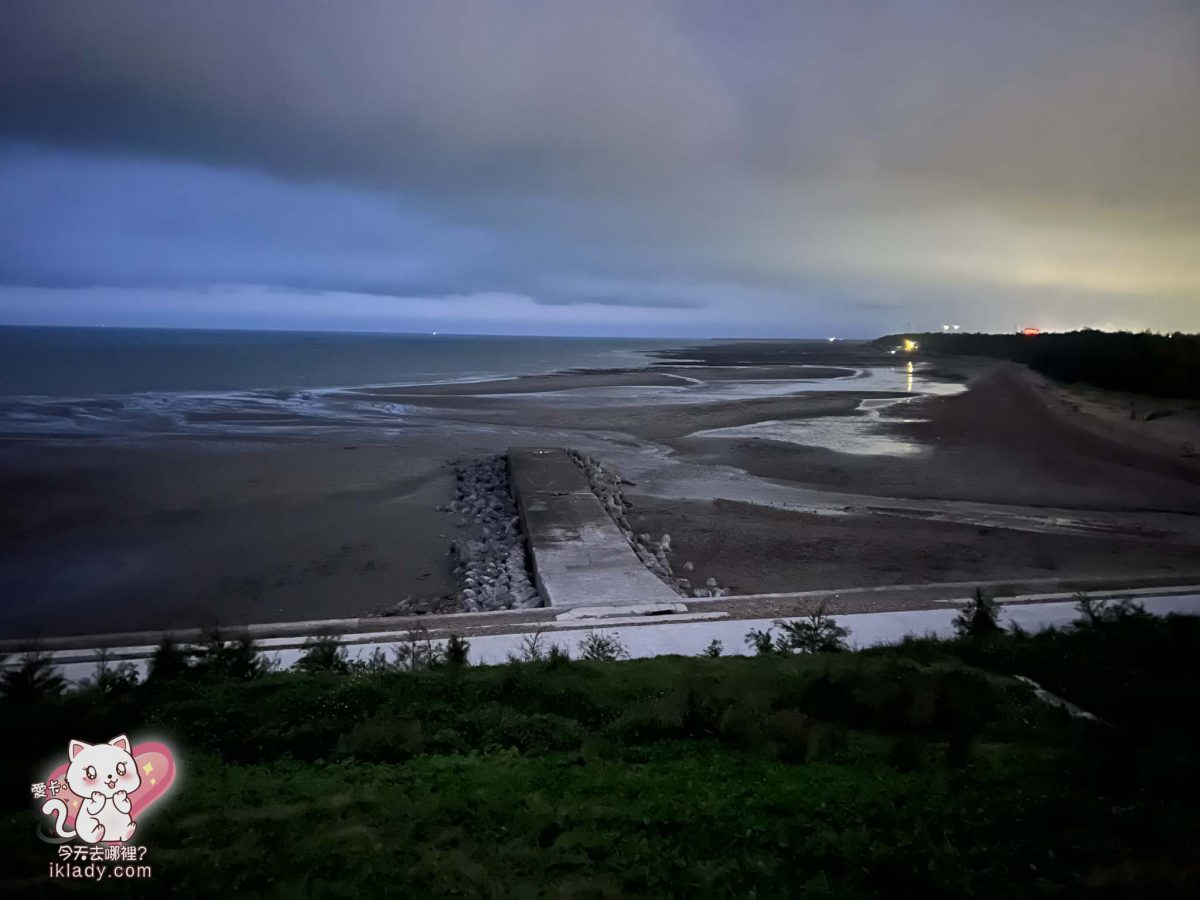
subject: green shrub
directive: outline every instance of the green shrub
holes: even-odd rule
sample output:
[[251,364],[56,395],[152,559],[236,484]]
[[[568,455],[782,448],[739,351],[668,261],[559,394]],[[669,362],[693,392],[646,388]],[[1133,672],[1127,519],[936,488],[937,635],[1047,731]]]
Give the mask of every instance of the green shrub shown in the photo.
[[346,674],[350,669],[345,649],[337,637],[329,635],[320,635],[307,638],[301,647],[302,655],[295,666],[298,670],[311,673],[320,672],[330,672],[338,674]]
[[520,663],[541,662],[545,661],[550,650],[544,638],[543,632],[539,630],[531,634],[524,634],[519,643],[518,650],[514,653],[510,652],[507,659],[511,663]]
[[408,633],[394,644],[393,651],[392,665],[396,670],[411,672],[437,667],[445,662],[445,649],[431,638],[427,629],[422,625]]
[[469,653],[470,645],[469,641],[456,634],[452,634],[447,641],[444,652],[445,664],[453,668],[460,668],[469,665]]
[[616,742],[602,735],[591,734],[584,739],[579,752],[579,760],[586,764],[595,764],[619,760],[621,756],[621,748]]
[[846,639],[849,635],[849,629],[839,625],[826,614],[826,607],[823,603],[809,616],[799,620],[778,620],[774,623],[781,632],[775,641],[781,652],[814,654],[844,652],[848,650]]
[[576,749],[582,744],[585,732],[577,721],[563,716],[545,713],[528,714],[499,704],[488,704],[467,712],[458,717],[456,724],[473,747],[508,749],[537,755],[557,751]]
[[150,660],[147,680],[156,682],[176,680],[186,674],[191,669],[191,655],[184,649],[169,635],[164,635],[163,639],[155,650]]
[[606,729],[611,737],[626,744],[635,745],[685,737],[684,715],[685,709],[676,697],[665,697],[649,700],[644,700],[629,707]]
[[439,727],[428,736],[425,746],[428,752],[442,754],[467,754],[472,749],[469,742],[459,730],[448,725],[444,725]]
[[1080,628],[1106,625],[1133,619],[1145,619],[1150,617],[1143,606],[1130,598],[1107,598],[1099,599],[1091,598],[1085,591],[1074,594],[1075,608],[1080,615],[1073,625]]
[[793,709],[781,709],[771,713],[765,724],[765,735],[776,745],[778,758],[783,762],[800,764],[807,760],[810,752],[810,740],[814,727],[814,722],[805,714]]
[[781,652],[777,647],[770,628],[766,630],[751,629],[746,635],[744,639],[747,645],[753,648],[756,654],[760,656],[774,655]]
[[19,666],[5,669],[0,675],[0,695],[9,700],[22,703],[31,703],[58,696],[66,689],[66,680],[55,667],[51,658],[40,651],[35,650],[27,653],[22,657]]
[[816,721],[812,723],[807,732],[807,746],[805,759],[811,761],[832,759],[848,750],[848,730],[843,724],[835,722]]
[[248,680],[259,678],[271,670],[272,664],[259,652],[256,642],[246,634],[227,641],[218,629],[206,631],[203,640],[190,651],[193,660],[190,671],[199,676],[215,679]]
[[586,660],[609,662],[629,658],[628,652],[617,635],[611,636],[603,635],[590,630],[578,646],[580,658]]
[[955,633],[960,639],[983,640],[1001,634],[1003,630],[998,621],[998,610],[994,600],[986,596],[981,588],[976,588],[972,598],[958,613],[953,622]]
[[118,692],[126,692],[137,686],[140,681],[138,669],[132,662],[126,661],[113,663],[108,650],[102,649],[97,655],[96,665],[92,676],[84,680],[81,685],[82,689],[96,691],[103,694],[110,694]]
[[762,745],[766,739],[766,720],[769,710],[765,703],[755,702],[755,697],[749,697],[742,700],[733,702],[722,711],[717,721],[716,728],[717,735],[725,743],[744,749],[753,749]]
[[350,734],[345,749],[349,756],[368,762],[400,762],[419,754],[425,750],[424,728],[419,720],[407,718],[397,718],[383,713],[357,723]]
[[[849,648],[846,640],[850,632],[826,614],[826,608],[823,603],[816,611],[803,619],[791,620],[775,620],[773,627],[764,631],[753,629],[745,636],[746,643],[754,649],[757,655],[784,655],[846,652]],[[774,628],[779,628],[779,633],[775,634]]]

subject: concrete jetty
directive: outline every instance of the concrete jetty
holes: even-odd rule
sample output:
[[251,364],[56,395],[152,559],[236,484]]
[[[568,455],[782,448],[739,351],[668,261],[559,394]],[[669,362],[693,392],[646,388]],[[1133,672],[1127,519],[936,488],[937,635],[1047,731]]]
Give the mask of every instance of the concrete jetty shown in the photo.
[[586,475],[564,449],[514,449],[509,452],[511,483],[525,526],[534,576],[543,595],[552,607],[595,606],[621,606],[652,603],[677,603],[681,598],[643,564],[590,487]]

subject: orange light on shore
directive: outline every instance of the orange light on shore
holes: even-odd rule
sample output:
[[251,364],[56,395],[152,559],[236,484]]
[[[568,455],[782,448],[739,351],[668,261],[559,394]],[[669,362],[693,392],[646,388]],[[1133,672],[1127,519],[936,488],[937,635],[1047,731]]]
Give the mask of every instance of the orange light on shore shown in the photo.
[[1041,333],[1040,329],[1035,327],[1024,327],[1021,333],[1026,336],[1035,336]]

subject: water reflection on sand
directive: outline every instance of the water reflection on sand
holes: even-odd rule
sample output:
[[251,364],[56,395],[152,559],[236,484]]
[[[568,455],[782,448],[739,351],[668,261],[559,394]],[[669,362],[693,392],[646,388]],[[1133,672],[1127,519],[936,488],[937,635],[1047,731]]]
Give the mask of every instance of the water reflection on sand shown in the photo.
[[[563,375],[560,383],[552,375],[543,391],[473,393],[470,385],[442,395],[397,393],[394,397],[368,390],[332,389],[213,392],[149,392],[94,398],[16,397],[0,401],[0,435],[103,436],[112,437],[158,434],[222,434],[272,436],[367,432],[393,436],[408,428],[446,423],[447,427],[467,427],[476,409],[490,415],[541,409],[578,409],[585,412],[602,408],[693,406],[784,398],[816,393],[877,395],[860,401],[854,414],[796,421],[767,421],[752,425],[696,433],[713,437],[761,437],[863,454],[907,454],[921,451],[919,446],[888,436],[879,419],[885,409],[923,395],[955,393],[964,389],[961,385],[928,379],[911,364],[841,370],[847,374],[821,377],[830,367],[795,366],[792,378],[696,378],[704,369],[687,369],[688,373],[659,372],[679,383],[602,386],[587,384],[586,376]],[[489,419],[476,422],[478,430],[493,431],[500,423]]]
[[876,370],[856,380],[873,382],[872,390],[897,389],[901,381],[908,396],[897,398],[872,398],[860,400],[854,414],[838,416],[826,416],[793,420],[770,420],[748,425],[693,432],[693,437],[752,439],[770,440],[829,449],[853,455],[914,456],[927,450],[924,445],[895,434],[888,425],[919,422],[923,419],[892,414],[884,417],[884,411],[910,404],[921,396],[959,394],[966,389],[963,385],[921,378],[910,360],[905,367]]

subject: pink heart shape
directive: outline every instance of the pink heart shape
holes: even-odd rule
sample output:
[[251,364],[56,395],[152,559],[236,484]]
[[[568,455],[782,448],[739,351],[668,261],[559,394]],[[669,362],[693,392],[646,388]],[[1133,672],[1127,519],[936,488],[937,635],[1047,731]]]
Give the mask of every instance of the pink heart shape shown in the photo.
[[[131,804],[130,816],[135,822],[172,786],[176,773],[176,766],[172,751],[164,744],[154,740],[134,745],[132,754],[138,767],[141,780],[139,788],[129,796]],[[84,798],[79,797],[67,786],[66,775],[69,765],[65,763],[54,769],[46,779],[47,783],[57,781],[61,787],[54,796],[47,789],[46,798],[56,797],[66,803],[67,813],[63,825],[73,829],[77,813]]]

